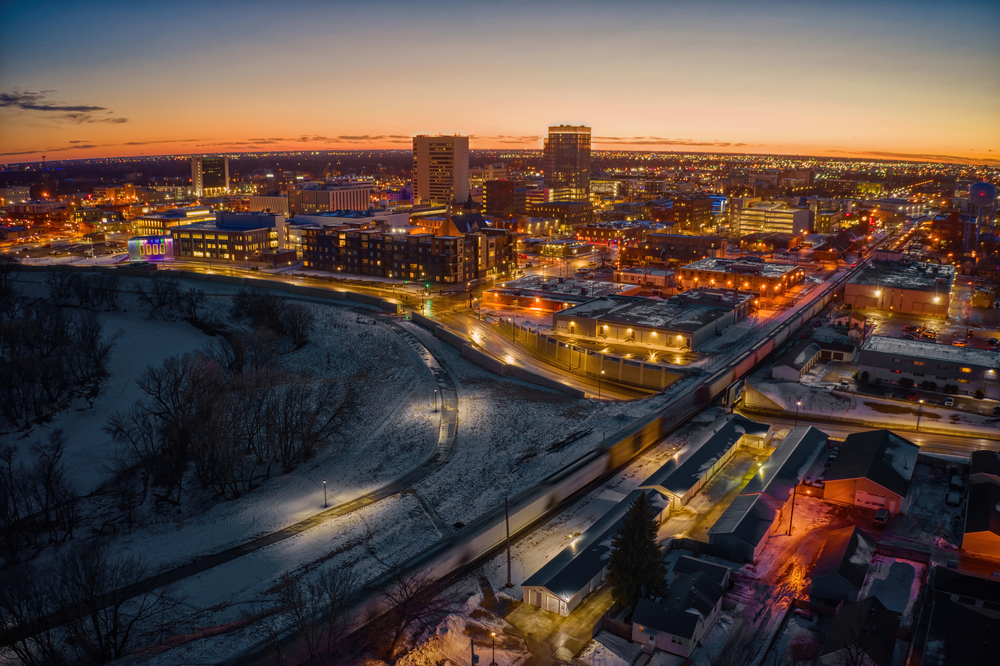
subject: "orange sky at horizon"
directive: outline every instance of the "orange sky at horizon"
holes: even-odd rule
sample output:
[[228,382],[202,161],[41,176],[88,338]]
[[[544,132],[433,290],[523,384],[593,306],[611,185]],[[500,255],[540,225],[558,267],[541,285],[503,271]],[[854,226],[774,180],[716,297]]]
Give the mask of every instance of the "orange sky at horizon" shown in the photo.
[[[1000,31],[1000,4],[963,0],[946,8],[929,1],[826,4],[809,2],[752,4],[721,0],[688,5],[677,2],[567,3],[558,1],[543,5],[524,3],[294,3],[286,10],[265,4],[210,3],[190,23],[183,9],[167,13],[159,4],[101,3],[105,13],[72,3],[5,4],[0,7],[0,163],[103,157],[230,152],[410,148],[413,134],[467,134],[473,149],[539,148],[549,124],[585,124],[593,128],[595,150],[714,152],[1000,164],[1000,66],[1000,45],[989,36]],[[967,17],[975,15],[978,30],[969,30]]]

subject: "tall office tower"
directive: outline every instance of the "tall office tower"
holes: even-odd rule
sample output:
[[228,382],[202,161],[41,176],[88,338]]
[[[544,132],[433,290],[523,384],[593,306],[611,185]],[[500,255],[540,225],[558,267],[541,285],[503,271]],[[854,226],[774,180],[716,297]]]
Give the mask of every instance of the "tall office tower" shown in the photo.
[[461,204],[466,202],[469,196],[469,138],[465,136],[434,136],[420,135],[413,138],[413,166],[414,204],[427,203],[434,205],[449,204],[455,202]]
[[192,160],[192,191],[196,197],[226,194],[229,192],[229,173],[227,157],[214,157],[194,156]]
[[544,183],[545,187],[556,191],[555,197],[560,200],[589,201],[590,190],[591,142],[591,128],[584,126],[561,125],[549,127],[549,134],[544,143]]

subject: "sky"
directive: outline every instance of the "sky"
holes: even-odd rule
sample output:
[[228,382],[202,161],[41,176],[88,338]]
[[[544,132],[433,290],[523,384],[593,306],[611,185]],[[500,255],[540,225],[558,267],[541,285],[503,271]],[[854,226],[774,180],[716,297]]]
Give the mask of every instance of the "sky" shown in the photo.
[[859,157],[1000,164],[1000,2],[963,0],[780,2],[695,0],[482,2],[241,0],[104,2],[0,0],[0,163],[93,157],[282,150],[410,148],[413,134],[469,134],[471,148],[540,148],[549,124],[585,124],[593,128],[594,150],[661,150]]

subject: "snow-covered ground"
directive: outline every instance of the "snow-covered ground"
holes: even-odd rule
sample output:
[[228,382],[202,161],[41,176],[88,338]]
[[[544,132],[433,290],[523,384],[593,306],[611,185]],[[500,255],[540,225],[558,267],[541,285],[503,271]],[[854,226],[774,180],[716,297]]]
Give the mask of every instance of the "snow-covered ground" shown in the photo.
[[900,625],[906,627],[913,628],[915,606],[918,600],[928,565],[907,560],[876,555],[872,560],[860,597],[876,596],[888,609],[902,614]]
[[640,645],[602,630],[575,660],[585,666],[631,666],[638,657],[642,650]]

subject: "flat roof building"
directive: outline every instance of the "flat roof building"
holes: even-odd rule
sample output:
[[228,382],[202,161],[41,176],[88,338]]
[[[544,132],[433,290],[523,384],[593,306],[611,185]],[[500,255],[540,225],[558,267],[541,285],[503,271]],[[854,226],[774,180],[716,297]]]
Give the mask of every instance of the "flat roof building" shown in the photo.
[[803,279],[804,271],[796,265],[770,263],[754,257],[746,257],[739,259],[709,257],[681,267],[679,274],[684,288],[705,287],[714,287],[734,289],[752,293],[763,298],[769,298],[785,294],[791,288]]
[[861,380],[878,384],[899,385],[904,378],[912,381],[914,386],[926,385],[932,390],[951,385],[962,395],[973,395],[982,388],[984,397],[995,400],[1000,399],[1000,351],[962,347],[926,341],[905,340],[900,338],[872,335],[866,340],[859,353],[858,362],[858,375]]
[[785,202],[775,201],[755,203],[748,207],[732,208],[733,223],[737,232],[741,236],[756,232],[774,232],[801,235],[811,231],[813,215],[811,210],[804,208],[791,208]]
[[629,287],[629,285],[598,281],[591,281],[569,278],[547,277],[536,275],[529,275],[524,277],[504,282],[484,292],[483,305],[503,305],[553,311],[564,310],[609,295],[615,295]]
[[288,209],[292,216],[306,215],[334,211],[346,210],[367,211],[372,203],[372,197],[375,190],[375,184],[373,180],[333,179],[326,181],[299,181],[288,189]]
[[465,204],[469,197],[469,137],[457,135],[451,136],[440,136],[418,135],[413,138],[413,164],[414,204],[447,205],[454,203]]
[[134,218],[131,222],[131,232],[133,236],[168,236],[172,228],[183,225],[212,221],[215,219],[215,214],[209,206],[192,206],[183,208],[175,208],[159,213],[151,213]]
[[903,261],[877,262],[866,267],[845,286],[844,303],[858,309],[871,309],[946,318],[951,301],[955,275],[955,267],[950,265]]
[[562,192],[565,200],[576,201],[589,201],[590,194],[591,144],[591,128],[586,126],[561,125],[548,127],[548,136],[543,143],[544,179],[544,187]]
[[665,301],[623,296],[610,296],[585,303],[553,314],[552,330],[569,334],[647,344],[669,348],[682,348],[695,349],[733,324],[745,318],[750,313],[752,296],[725,289],[702,289],[680,294]]

